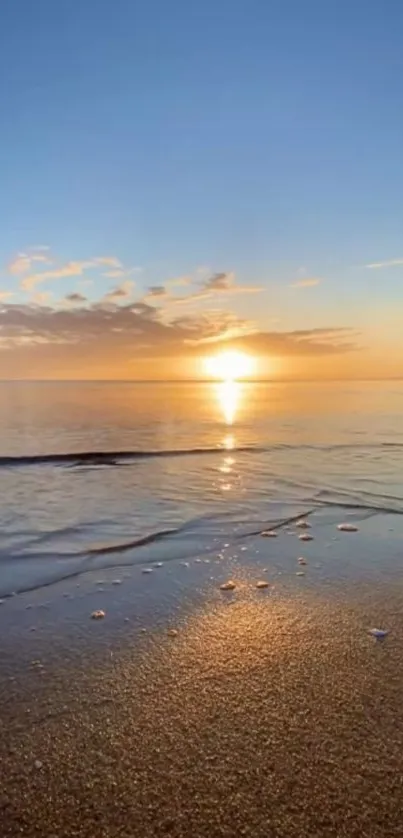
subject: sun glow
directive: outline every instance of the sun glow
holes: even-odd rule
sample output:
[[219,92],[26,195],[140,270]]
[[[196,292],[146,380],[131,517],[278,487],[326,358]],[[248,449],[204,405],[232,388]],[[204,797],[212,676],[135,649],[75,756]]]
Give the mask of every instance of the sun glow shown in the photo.
[[255,359],[245,353],[237,351],[225,351],[213,356],[204,359],[204,367],[205,371],[209,376],[226,382],[230,382],[246,378],[252,376],[255,370]]

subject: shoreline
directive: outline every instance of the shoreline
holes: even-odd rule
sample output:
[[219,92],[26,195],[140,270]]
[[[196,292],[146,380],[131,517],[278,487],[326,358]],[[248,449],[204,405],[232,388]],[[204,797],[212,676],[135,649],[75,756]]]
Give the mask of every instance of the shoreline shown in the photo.
[[[334,535],[328,524],[313,525],[316,540],[303,546],[308,562],[299,578],[295,555],[302,545],[285,532],[275,539],[250,538],[247,551],[236,553],[232,544],[225,558],[184,564],[177,560],[144,575],[141,567],[103,570],[103,586],[96,585],[97,570],[76,581],[13,597],[0,607],[1,650],[0,705],[3,732],[0,741],[2,776],[0,802],[4,838],[24,836],[172,836],[253,836],[296,838],[302,835],[383,838],[401,835],[403,724],[401,693],[403,686],[403,585],[395,583],[401,571],[396,559],[403,523],[385,516],[363,520],[358,533]],[[378,642],[367,633],[374,626],[390,630],[385,642]],[[222,592],[219,585],[227,578],[235,578],[235,591]],[[365,574],[359,561],[345,570],[349,554],[365,559]],[[90,613],[105,606],[105,620],[91,620]],[[271,588],[256,589],[259,579],[267,579]],[[316,568],[318,551],[323,553],[322,567]]]

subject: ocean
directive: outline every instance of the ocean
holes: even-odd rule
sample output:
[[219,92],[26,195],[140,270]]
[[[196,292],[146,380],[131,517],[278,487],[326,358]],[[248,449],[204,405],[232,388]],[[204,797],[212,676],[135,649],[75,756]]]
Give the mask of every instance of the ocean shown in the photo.
[[334,515],[335,522],[349,515],[370,516],[381,512],[403,514],[403,382],[251,383],[231,382],[216,383],[48,382],[9,382],[0,385],[0,476],[1,498],[0,597],[31,590],[86,571],[117,565],[192,559],[197,552],[221,551],[230,539],[241,538],[313,510]]

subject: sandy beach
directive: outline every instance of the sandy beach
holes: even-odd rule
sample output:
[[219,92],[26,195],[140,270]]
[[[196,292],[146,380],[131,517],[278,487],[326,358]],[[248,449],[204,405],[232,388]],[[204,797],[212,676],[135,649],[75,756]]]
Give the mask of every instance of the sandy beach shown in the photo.
[[[105,573],[102,581],[92,574],[9,599],[0,608],[3,642],[0,679],[1,737],[1,819],[3,836],[280,836],[356,836],[372,838],[401,835],[403,720],[402,702],[403,593],[398,562],[402,530],[400,516],[375,516],[361,520],[357,534],[338,533],[334,523],[313,520],[314,541],[303,544],[295,527],[279,530],[277,538],[247,538],[243,552],[228,545],[227,557],[156,567],[146,576],[144,566]],[[366,566],[365,579],[359,561],[348,574],[346,562],[352,550]],[[376,558],[381,548],[390,561],[383,576]],[[383,641],[377,641],[368,632],[376,626],[389,632]],[[220,585],[230,578],[236,583],[233,591],[220,591]],[[95,607],[105,609],[105,619],[90,620]],[[307,564],[297,563],[302,548]],[[268,581],[268,588],[256,588],[258,581]]]

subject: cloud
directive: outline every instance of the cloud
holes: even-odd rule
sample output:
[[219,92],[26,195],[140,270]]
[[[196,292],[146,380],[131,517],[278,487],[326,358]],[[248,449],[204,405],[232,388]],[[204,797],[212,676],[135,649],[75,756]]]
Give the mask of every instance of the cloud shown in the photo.
[[140,361],[158,362],[176,358],[199,358],[202,352],[229,347],[255,353],[260,356],[322,357],[346,354],[358,349],[357,334],[346,328],[329,328],[284,332],[277,331],[265,332],[253,330],[253,324],[224,312],[208,312],[203,315],[182,317],[171,323],[162,323],[155,307],[142,302],[120,304],[82,304],[60,307],[53,306],[41,298],[36,304],[22,305],[4,303],[0,309],[0,378],[26,377],[27,373],[34,377],[64,377],[72,374],[101,377],[107,373],[112,377],[121,375],[123,368],[135,375]]
[[74,292],[67,294],[64,299],[67,303],[76,304],[84,304],[87,302],[87,298],[82,294],[78,292]]
[[94,267],[94,263],[90,260],[85,261],[72,261],[59,268],[54,269],[31,275],[22,279],[20,286],[22,290],[31,291],[39,284],[53,280],[68,277],[82,275],[86,269]]
[[150,286],[147,291],[145,298],[149,299],[156,298],[160,298],[160,299],[168,297],[168,292],[165,286],[160,285],[158,286]]
[[113,270],[104,273],[103,276],[110,278],[122,278],[132,276],[133,274],[140,273],[143,269],[139,266],[135,266],[127,269],[123,267]]
[[317,286],[321,283],[321,279],[312,277],[313,278],[308,278],[299,280],[293,283],[292,283],[290,287],[295,288],[308,288]]
[[8,273],[18,276],[29,271],[35,262],[50,263],[50,260],[44,254],[35,252],[33,253],[26,253],[20,252],[7,266]]
[[104,273],[103,276],[109,278],[115,279],[119,278],[124,277],[127,275],[125,270],[123,269],[116,269]]
[[120,301],[131,296],[133,291],[134,286],[134,282],[130,280],[126,280],[119,285],[112,289],[104,295],[103,300],[112,303]]
[[401,266],[403,265],[403,257],[398,259],[368,264],[364,267],[371,269],[376,269],[388,267]]
[[[61,266],[56,268],[27,276],[22,279],[20,286],[23,291],[32,291],[39,284],[58,279],[74,276],[79,276],[89,269],[94,269],[101,266],[109,266],[120,271],[122,267],[120,260],[113,256],[97,257],[86,260],[72,260]],[[30,268],[33,261],[41,261],[50,262],[45,256],[38,254],[29,257],[24,254],[19,255],[18,273],[24,273]],[[17,271],[14,264],[14,272],[17,273]]]
[[33,303],[39,306],[45,306],[49,305],[54,295],[50,292],[36,292],[31,299]]
[[12,291],[6,290],[0,290],[0,302],[7,300],[14,296],[14,294]]
[[265,290],[261,286],[241,285],[236,284],[235,274],[232,272],[218,272],[203,281],[195,292],[183,297],[176,297],[171,298],[173,302],[180,304],[185,304],[201,300],[204,300],[221,295],[246,294],[259,292]]
[[96,257],[91,261],[95,264],[118,269],[122,269],[122,263],[117,257],[113,256],[108,256],[106,257]]
[[181,276],[179,277],[167,280],[166,285],[166,286],[170,288],[173,287],[185,287],[191,284],[192,280],[190,276]]

